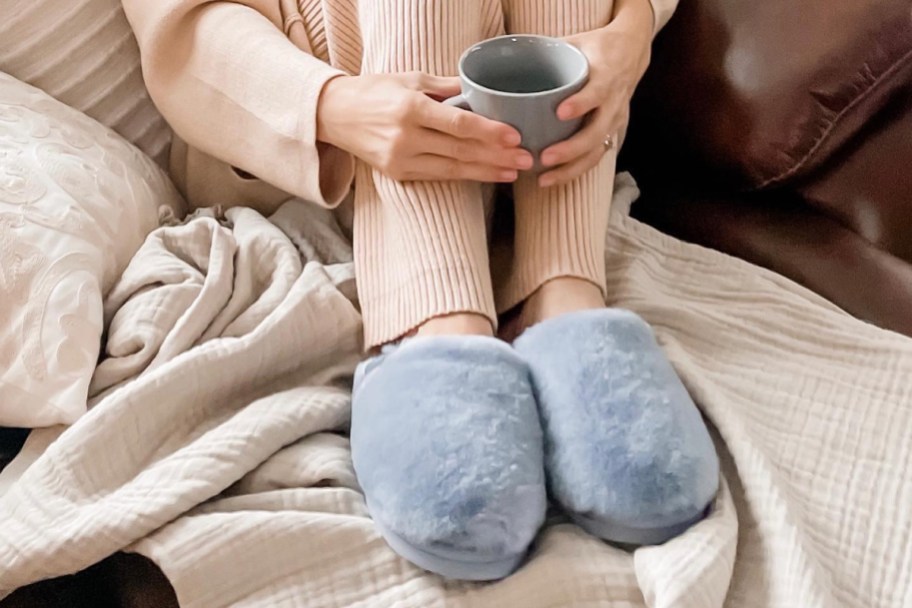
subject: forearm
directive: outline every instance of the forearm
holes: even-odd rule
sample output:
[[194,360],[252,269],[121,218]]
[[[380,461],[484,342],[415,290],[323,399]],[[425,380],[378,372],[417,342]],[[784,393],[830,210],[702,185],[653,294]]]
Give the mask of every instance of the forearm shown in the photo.
[[327,166],[321,171],[321,152],[316,141],[316,105],[325,82],[342,73],[299,49],[281,31],[283,17],[278,0],[248,0],[245,4],[196,0],[124,0],[125,10],[137,36],[142,53],[144,75],[152,97],[175,131],[190,145],[250,173],[290,193],[332,207],[346,194],[351,175],[351,158],[337,150],[322,150]]

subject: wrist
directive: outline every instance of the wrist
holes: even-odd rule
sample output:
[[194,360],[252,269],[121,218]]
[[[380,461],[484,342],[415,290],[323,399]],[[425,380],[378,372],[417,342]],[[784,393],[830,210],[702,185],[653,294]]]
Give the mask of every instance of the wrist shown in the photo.
[[316,141],[339,147],[335,135],[337,131],[335,117],[338,116],[345,96],[344,92],[351,76],[340,75],[326,81],[317,102],[316,123]]
[[648,0],[619,0],[611,25],[612,28],[620,28],[634,35],[639,39],[643,39],[647,45],[651,45],[654,30],[656,17],[652,2]]

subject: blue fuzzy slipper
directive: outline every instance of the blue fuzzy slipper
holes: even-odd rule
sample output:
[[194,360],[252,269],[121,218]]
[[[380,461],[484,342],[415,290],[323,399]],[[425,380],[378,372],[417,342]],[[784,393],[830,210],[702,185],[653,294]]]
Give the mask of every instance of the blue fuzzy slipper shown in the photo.
[[611,542],[639,545],[659,544],[673,538],[704,517],[718,489],[719,471],[718,457],[700,413],[656,341],[650,327],[634,313],[618,309],[601,309],[563,315],[531,327],[515,341],[514,347],[530,366],[545,434],[545,464],[553,497],[589,533]]
[[397,553],[424,569],[458,580],[492,580],[506,577],[519,566],[544,519],[546,507],[542,433],[527,366],[508,345],[495,339],[473,336],[412,338],[361,364],[356,372],[351,427],[352,458],[357,476],[366,497],[368,509],[382,535]]

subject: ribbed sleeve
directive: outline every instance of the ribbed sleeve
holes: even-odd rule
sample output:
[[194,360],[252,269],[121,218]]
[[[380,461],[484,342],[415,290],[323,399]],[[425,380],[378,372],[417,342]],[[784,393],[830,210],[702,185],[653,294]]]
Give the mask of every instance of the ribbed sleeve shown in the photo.
[[[355,254],[367,346],[374,346],[396,339],[432,317],[461,312],[476,312],[496,323],[487,247],[483,189],[479,183],[461,181],[400,183],[359,162],[355,196]],[[387,73],[420,70],[439,75],[455,75],[461,52],[479,40],[503,33],[502,17],[498,0],[482,0],[474,4],[462,0],[376,0],[361,4],[359,13],[364,47],[364,73]]]

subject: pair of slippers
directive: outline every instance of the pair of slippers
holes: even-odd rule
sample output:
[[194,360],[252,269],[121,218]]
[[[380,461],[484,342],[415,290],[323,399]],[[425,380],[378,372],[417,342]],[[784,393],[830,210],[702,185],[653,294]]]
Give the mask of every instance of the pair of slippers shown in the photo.
[[497,339],[474,336],[412,338],[361,364],[356,373],[351,430],[352,457],[369,511],[383,537],[396,552],[421,568],[458,580],[495,580],[509,575],[520,565],[545,518],[548,493],[584,530],[611,543],[641,545],[664,543],[703,518],[718,488],[719,461],[700,414],[648,326],[635,314],[615,308],[567,314],[531,327],[511,346]]

